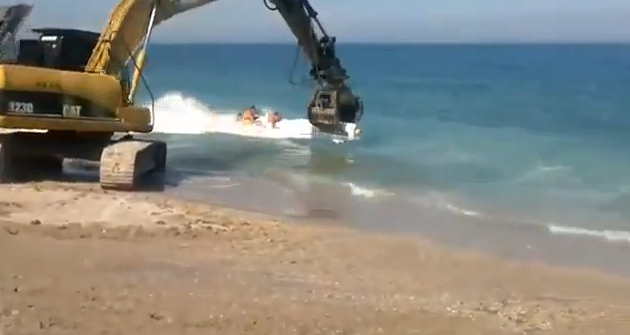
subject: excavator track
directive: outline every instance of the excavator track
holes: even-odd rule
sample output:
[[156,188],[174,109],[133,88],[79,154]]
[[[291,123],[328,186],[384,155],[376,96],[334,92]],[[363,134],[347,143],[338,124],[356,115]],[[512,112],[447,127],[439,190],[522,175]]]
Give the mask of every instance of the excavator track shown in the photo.
[[155,173],[164,173],[166,166],[166,160],[167,148],[166,143],[159,141],[129,139],[116,142],[105,147],[101,155],[99,175],[100,184],[103,189],[120,190],[125,190],[129,191],[137,189],[142,177]]

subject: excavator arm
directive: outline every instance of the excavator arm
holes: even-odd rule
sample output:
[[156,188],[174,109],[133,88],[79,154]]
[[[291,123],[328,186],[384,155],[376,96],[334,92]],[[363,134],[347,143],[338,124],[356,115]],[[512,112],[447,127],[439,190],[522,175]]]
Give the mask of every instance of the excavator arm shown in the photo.
[[345,69],[336,55],[335,44],[336,38],[328,35],[317,17],[317,13],[310,4],[308,0],[263,0],[268,9],[279,12],[297,40],[305,55],[311,62],[310,74],[317,84],[317,89],[307,108],[308,117],[311,124],[322,132],[353,137],[356,135],[356,125],[361,119],[363,112],[363,104],[362,99],[353,93],[347,83],[348,76]]

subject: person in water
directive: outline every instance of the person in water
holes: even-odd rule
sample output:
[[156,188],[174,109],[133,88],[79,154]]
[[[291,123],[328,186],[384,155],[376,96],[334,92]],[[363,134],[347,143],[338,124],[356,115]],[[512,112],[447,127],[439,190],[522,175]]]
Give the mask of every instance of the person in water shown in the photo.
[[267,116],[269,124],[270,124],[272,128],[276,128],[276,124],[282,120],[282,118],[278,112],[272,111],[274,112],[269,112]]
[[252,105],[252,106],[244,110],[242,114],[239,114],[239,119],[245,124],[250,125],[254,123],[259,117],[255,106]]
[[[255,123],[260,117],[255,106],[252,106],[237,115],[237,121],[240,121],[247,125],[251,125]],[[279,113],[274,111],[270,111],[267,115],[267,121],[271,126],[272,128],[276,128],[277,123],[281,121],[283,117]]]

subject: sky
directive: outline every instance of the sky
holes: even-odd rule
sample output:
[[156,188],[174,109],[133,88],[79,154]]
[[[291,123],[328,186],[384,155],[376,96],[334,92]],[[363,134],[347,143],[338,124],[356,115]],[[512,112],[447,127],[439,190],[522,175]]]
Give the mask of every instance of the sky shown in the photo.
[[[391,43],[408,42],[483,42],[630,42],[630,0],[390,0],[310,0],[329,34],[337,37],[339,42],[387,42]],[[271,12],[264,7],[262,0],[220,0],[176,16],[156,28],[153,41],[166,43],[185,42],[294,42],[293,38],[277,12]],[[47,27],[77,28],[100,31],[105,24],[110,12],[118,1],[112,0],[29,0],[35,6],[26,28]]]

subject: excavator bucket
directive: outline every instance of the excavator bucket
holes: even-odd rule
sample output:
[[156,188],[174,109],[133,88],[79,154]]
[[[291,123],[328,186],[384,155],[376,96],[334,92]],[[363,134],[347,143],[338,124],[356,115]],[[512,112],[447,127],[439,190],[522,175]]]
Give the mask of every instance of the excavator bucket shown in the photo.
[[353,94],[346,86],[340,88],[320,89],[316,91],[311,102],[308,106],[308,114],[309,122],[320,132],[352,138],[358,137],[360,130],[356,127],[363,114],[363,104],[361,99]]
[[0,60],[6,60],[17,56],[17,44],[16,37],[17,33],[26,19],[30,14],[33,8],[33,5],[21,4],[9,5],[0,6]]

